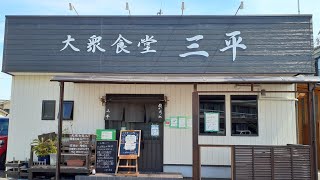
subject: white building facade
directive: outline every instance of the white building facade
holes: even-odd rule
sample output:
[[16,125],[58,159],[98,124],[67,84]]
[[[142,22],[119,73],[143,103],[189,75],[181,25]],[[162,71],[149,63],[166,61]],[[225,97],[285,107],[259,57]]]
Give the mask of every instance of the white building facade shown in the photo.
[[[311,41],[306,36],[297,32],[310,33],[310,16],[288,16],[270,17],[266,16],[230,17],[209,16],[171,17],[135,17],[131,20],[126,17],[44,17],[13,16],[7,18],[3,71],[13,75],[8,149],[7,160],[17,159],[24,160],[30,156],[30,142],[42,133],[57,132],[59,104],[59,83],[51,80],[58,76],[78,76],[92,74],[97,78],[101,75],[113,75],[113,82],[90,82],[85,79],[81,82],[65,82],[64,93],[64,100],[73,102],[72,111],[72,120],[63,120],[63,127],[70,133],[95,134],[96,129],[106,129],[106,104],[100,100],[111,94],[132,95],[164,95],[164,116],[160,122],[161,150],[152,152],[161,153],[160,166],[163,172],[179,172],[188,177],[192,177],[192,91],[199,91],[215,91],[201,94],[206,102],[219,104],[219,109],[214,106],[208,112],[219,111],[218,132],[205,130],[206,122],[202,120],[200,125],[199,144],[232,145],[284,145],[297,143],[296,102],[296,84],[284,82],[271,83],[223,83],[211,82],[209,78],[222,77],[226,79],[240,76],[291,77],[300,74],[308,75],[314,73],[314,65],[311,59]],[[231,154],[230,149],[226,148],[202,148],[201,153],[202,177],[226,178],[230,177]],[[145,36],[145,33],[153,34],[156,41],[143,51],[155,48],[156,52],[140,53],[142,44],[130,49],[129,42],[127,48],[130,53],[123,52],[122,47],[110,46],[119,34],[127,34],[131,44]],[[101,43],[94,51],[86,48],[89,34],[96,34],[100,31]],[[49,121],[44,118],[44,101],[54,101],[54,118]],[[172,127],[174,117],[185,117],[184,127]],[[63,49],[67,34],[73,34],[74,41],[70,41],[79,51],[69,46]],[[236,110],[237,103],[247,102],[248,110]],[[154,76],[166,79],[177,78],[171,82],[149,80]],[[222,49],[228,45],[227,39],[231,44],[239,44],[234,52],[232,48]],[[121,79],[123,75],[132,76],[128,83]],[[145,28],[147,32],[141,33],[140,28]],[[29,42],[17,38],[27,38]],[[191,47],[192,42],[199,44]],[[185,55],[188,51],[195,54]],[[292,27],[293,31],[284,31]],[[241,113],[237,119],[235,113]],[[63,24],[61,18],[67,19]],[[247,122],[243,119],[254,119]],[[47,39],[41,39],[48,34]],[[151,125],[146,123],[146,129]],[[142,27],[138,26],[143,20]],[[298,21],[299,26],[293,24]],[[81,37],[88,34],[88,38]],[[238,40],[240,34],[242,41]]]

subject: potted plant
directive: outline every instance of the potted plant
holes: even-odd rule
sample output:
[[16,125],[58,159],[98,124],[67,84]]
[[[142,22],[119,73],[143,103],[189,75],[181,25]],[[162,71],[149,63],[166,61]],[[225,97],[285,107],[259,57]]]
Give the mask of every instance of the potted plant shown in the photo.
[[45,140],[43,139],[45,138],[40,138],[42,139],[34,139],[32,143],[33,147],[32,149],[38,157],[38,161],[46,161],[46,164],[50,164],[50,154],[56,154],[57,152],[56,140],[49,139]]

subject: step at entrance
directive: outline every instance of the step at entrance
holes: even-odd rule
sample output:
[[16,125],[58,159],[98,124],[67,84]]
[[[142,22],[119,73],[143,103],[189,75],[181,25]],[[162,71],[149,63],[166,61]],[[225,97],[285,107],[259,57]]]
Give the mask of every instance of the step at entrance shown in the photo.
[[86,176],[84,175],[79,175],[75,176],[75,180],[149,180],[147,179],[156,180],[182,180],[183,178],[182,174],[178,173],[159,173],[155,174],[139,174],[138,177],[134,177],[130,176],[129,177],[121,176],[116,176],[113,174],[99,174]]

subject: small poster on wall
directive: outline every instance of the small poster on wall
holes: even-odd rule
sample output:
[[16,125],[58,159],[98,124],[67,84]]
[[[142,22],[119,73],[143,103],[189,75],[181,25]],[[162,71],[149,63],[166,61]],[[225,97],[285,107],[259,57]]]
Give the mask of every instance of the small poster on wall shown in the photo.
[[192,128],[192,117],[187,117],[187,128]]
[[166,118],[164,124],[166,126],[170,126],[170,123],[171,119],[170,118]]
[[173,127],[177,128],[178,126],[178,117],[171,117],[170,122],[170,127]]
[[207,132],[218,132],[219,130],[219,113],[211,112],[205,112],[204,115],[205,115],[204,119],[205,123],[204,131]]
[[191,129],[192,127],[192,117],[188,116],[171,116],[173,117],[166,118],[164,124],[166,126],[171,127],[169,128],[186,129]]
[[116,138],[116,130],[114,129],[97,129],[96,132],[96,139],[99,140],[115,140]]
[[186,128],[187,127],[186,124],[186,117],[179,117],[179,119],[177,120],[179,120],[178,124],[179,128]]
[[156,124],[152,124],[151,127],[151,136],[156,137],[158,137],[160,133],[159,130],[159,125]]

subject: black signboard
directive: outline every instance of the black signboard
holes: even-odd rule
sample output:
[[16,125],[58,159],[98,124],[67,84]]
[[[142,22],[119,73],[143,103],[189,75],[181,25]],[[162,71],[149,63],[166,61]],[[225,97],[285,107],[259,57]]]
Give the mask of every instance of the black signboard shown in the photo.
[[118,155],[121,156],[129,156],[134,155],[138,157],[139,157],[140,153],[140,141],[141,131],[139,130],[122,130],[120,133],[119,153]]
[[96,172],[99,173],[114,173],[116,168],[117,160],[117,142],[119,141],[97,141],[96,146]]
[[69,147],[70,153],[77,154],[89,154],[91,144],[90,143],[90,135],[88,134],[70,134]]

